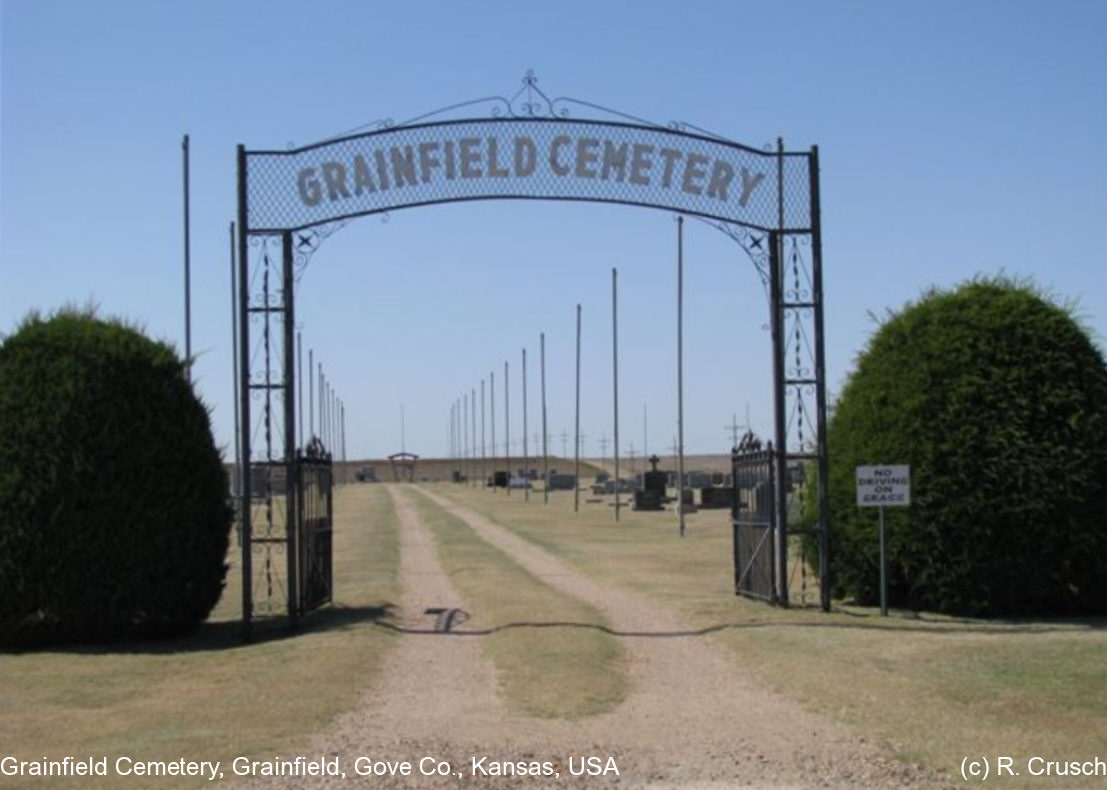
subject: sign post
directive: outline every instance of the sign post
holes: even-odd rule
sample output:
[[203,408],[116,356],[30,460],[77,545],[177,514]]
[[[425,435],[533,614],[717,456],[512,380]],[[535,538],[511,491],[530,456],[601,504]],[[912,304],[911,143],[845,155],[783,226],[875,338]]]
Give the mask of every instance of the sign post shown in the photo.
[[856,466],[857,506],[862,507],[879,507],[880,597],[881,616],[887,616],[887,567],[885,517],[884,510],[886,506],[908,506],[910,502],[910,470],[909,465]]

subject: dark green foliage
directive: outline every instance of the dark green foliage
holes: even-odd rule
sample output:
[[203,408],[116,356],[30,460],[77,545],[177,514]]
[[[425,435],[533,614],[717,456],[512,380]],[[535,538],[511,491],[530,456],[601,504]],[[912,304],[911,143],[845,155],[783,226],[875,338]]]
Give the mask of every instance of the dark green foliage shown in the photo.
[[0,644],[94,641],[180,633],[204,620],[222,592],[230,521],[226,475],[212,437],[207,411],[187,383],[184,367],[171,348],[117,322],[100,321],[87,312],[64,311],[45,321],[34,315],[0,346]]
[[860,356],[828,423],[834,591],[870,605],[879,599],[877,510],[856,507],[854,468],[862,464],[907,463],[912,467],[912,505],[908,508],[888,508],[889,602],[894,606],[970,615],[1107,613],[1107,368],[1101,353],[1067,310],[1050,303],[1025,284],[1001,280],[978,280],[950,292],[935,291],[887,319]]

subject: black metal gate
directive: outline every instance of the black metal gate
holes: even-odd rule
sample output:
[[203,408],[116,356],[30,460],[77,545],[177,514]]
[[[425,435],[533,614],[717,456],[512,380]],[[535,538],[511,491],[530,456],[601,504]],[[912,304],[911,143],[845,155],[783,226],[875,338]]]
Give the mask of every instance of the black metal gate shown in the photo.
[[330,454],[298,456],[298,532],[297,539],[299,614],[307,613],[331,601],[333,589],[332,566],[333,510],[333,468]]
[[731,453],[734,492],[732,514],[735,586],[735,593],[777,603],[778,596],[774,579],[774,570],[776,558],[776,532],[778,524],[776,509],[774,454],[771,442],[763,449],[752,448],[746,441]]

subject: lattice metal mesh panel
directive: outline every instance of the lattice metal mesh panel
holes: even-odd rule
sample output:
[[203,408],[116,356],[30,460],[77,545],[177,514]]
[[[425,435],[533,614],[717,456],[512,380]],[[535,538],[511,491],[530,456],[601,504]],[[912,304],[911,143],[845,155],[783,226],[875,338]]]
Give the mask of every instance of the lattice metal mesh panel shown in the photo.
[[[533,118],[493,118],[395,127],[290,152],[247,152],[248,221],[251,231],[304,228],[343,218],[432,203],[491,198],[532,198],[624,203],[661,208],[761,228],[779,228],[782,208],[784,228],[810,228],[809,154],[764,152],[717,139],[663,128],[592,121]],[[781,180],[786,196],[782,207],[778,197]]]
[[783,218],[782,227],[788,231],[809,231],[813,224],[811,214],[811,183],[810,178],[811,158],[809,154],[787,153],[782,156],[783,208]]

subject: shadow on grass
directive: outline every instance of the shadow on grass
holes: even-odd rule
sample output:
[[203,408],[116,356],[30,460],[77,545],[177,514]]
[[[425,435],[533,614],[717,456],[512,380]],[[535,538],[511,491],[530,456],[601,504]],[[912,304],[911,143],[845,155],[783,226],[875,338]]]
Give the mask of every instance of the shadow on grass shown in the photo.
[[57,653],[95,655],[125,654],[160,655],[222,651],[279,642],[310,634],[348,630],[363,624],[400,634],[469,637],[489,636],[511,630],[578,629],[592,630],[623,638],[678,638],[701,637],[728,631],[752,631],[768,629],[810,630],[819,629],[946,634],[982,634],[991,635],[1076,633],[1107,630],[1107,618],[1080,618],[1030,621],[930,620],[912,613],[885,618],[873,613],[834,609],[834,613],[852,618],[848,620],[806,621],[772,619],[721,623],[694,629],[656,630],[622,630],[596,623],[564,621],[518,621],[482,628],[464,627],[471,615],[460,609],[429,609],[425,613],[436,617],[427,627],[406,626],[396,622],[397,607],[387,602],[375,606],[347,606],[337,604],[312,612],[292,627],[284,616],[253,620],[250,639],[245,640],[240,620],[205,622],[189,635],[174,638],[114,642],[98,645],[61,645],[30,647],[0,647],[0,654]]
[[142,654],[151,655],[208,652],[245,648],[249,646],[277,642],[314,633],[346,630],[361,624],[385,622],[391,618],[396,608],[394,604],[386,602],[375,606],[347,606],[336,604],[317,610],[302,618],[293,627],[285,616],[260,618],[252,620],[250,638],[245,640],[241,620],[205,621],[189,634],[161,639],[138,639],[131,641],[122,640],[96,644],[53,645],[0,647],[0,654],[59,653],[95,655],[122,654]]
[[676,638],[699,637],[723,632],[780,628],[801,630],[822,629],[950,634],[986,634],[999,636],[1017,634],[1052,634],[1063,632],[1100,631],[1107,629],[1107,618],[1097,618],[1045,621],[983,623],[979,621],[925,621],[920,618],[887,618],[855,612],[847,613],[854,618],[872,618],[869,622],[761,620],[738,623],[721,623],[694,629],[661,630],[655,631],[615,629],[602,624],[564,621],[550,621],[544,622],[520,621],[482,628],[467,628],[463,626],[470,618],[469,613],[456,609],[428,609],[426,613],[437,615],[436,622],[430,626],[420,628],[400,625],[387,618],[375,620],[373,626],[402,634],[452,636],[487,636],[510,630],[559,628],[564,629],[590,629],[618,637],[641,638]]

